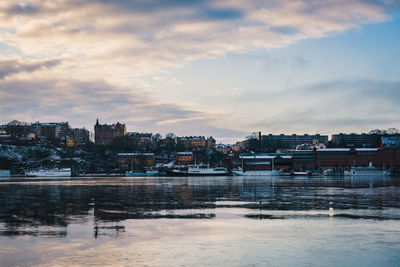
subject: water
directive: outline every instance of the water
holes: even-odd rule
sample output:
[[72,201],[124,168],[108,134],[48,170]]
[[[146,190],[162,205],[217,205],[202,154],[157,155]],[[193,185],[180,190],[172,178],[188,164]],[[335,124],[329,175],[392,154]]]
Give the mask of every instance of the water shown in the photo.
[[164,178],[80,178],[62,179],[16,178],[0,181],[0,266],[163,266],[393,266],[400,266],[400,179],[392,177],[360,178],[326,177],[287,177],[283,178],[227,177],[170,177]]

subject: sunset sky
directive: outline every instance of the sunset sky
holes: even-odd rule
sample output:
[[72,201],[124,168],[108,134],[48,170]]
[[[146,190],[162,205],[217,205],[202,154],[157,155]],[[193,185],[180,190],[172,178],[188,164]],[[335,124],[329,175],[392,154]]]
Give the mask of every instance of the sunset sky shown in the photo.
[[0,125],[15,119],[22,121],[68,121],[74,127],[86,127],[91,131],[97,118],[103,123],[126,122],[129,131],[161,133],[173,132],[179,135],[212,135],[220,142],[232,142],[243,138],[251,132],[298,134],[308,133],[363,132],[376,128],[400,127],[400,0],[356,0],[309,1],[191,0],[50,0],[23,1],[3,0],[0,5]]

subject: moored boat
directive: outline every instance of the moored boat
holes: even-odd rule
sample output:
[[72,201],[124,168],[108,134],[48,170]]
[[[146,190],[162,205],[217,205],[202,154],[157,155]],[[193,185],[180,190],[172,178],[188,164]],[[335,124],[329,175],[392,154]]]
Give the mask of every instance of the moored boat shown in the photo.
[[228,171],[226,168],[222,167],[211,167],[208,165],[190,165],[186,167],[188,168],[182,168],[169,170],[167,173],[170,175],[175,176],[221,176],[228,175]]
[[10,177],[11,175],[9,170],[0,170],[0,177]]
[[350,171],[344,171],[344,175],[347,176],[385,176],[390,174],[390,172],[388,171],[383,170],[379,170],[370,163],[368,167],[351,167]]
[[278,176],[280,175],[282,171],[280,170],[244,170],[240,167],[236,169],[232,169],[231,171],[234,175],[243,176]]
[[157,176],[159,175],[159,171],[157,170],[134,170],[130,171],[126,171],[125,174],[126,177],[140,177],[153,176]]
[[189,165],[188,168],[187,172],[189,176],[195,175],[206,176],[210,176],[227,175],[228,173],[227,169],[223,167],[211,167],[208,165]]
[[26,172],[25,175],[25,176],[30,177],[71,177],[71,168],[64,168],[60,169],[56,168],[54,169],[39,169],[31,171]]

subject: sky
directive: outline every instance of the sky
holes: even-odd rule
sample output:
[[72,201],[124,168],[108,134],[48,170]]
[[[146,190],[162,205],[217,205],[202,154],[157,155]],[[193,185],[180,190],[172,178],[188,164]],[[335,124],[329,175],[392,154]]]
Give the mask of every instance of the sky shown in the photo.
[[85,127],[92,131],[97,117],[101,123],[126,123],[128,131],[149,132],[165,134],[171,132],[179,135],[203,135],[216,137],[217,142],[232,143],[255,131],[267,134],[366,132],[372,129],[400,128],[400,0],[299,0],[295,1],[281,0],[262,1],[220,0],[34,0],[30,1],[2,0],[0,4],[0,125],[12,120],[49,122],[68,121],[72,127]]

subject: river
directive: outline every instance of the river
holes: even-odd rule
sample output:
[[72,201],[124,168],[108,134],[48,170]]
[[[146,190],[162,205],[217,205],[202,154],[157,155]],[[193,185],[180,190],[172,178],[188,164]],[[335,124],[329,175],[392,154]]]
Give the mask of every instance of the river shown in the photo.
[[211,266],[400,266],[400,177],[347,178],[341,177],[177,177],[137,178],[113,177],[109,178],[13,178],[0,180],[0,266]]

